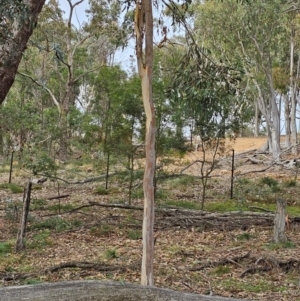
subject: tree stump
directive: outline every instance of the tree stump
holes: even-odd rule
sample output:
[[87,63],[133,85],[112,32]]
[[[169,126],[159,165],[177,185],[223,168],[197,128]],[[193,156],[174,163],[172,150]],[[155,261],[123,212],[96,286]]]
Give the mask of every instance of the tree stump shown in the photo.
[[278,199],[277,202],[277,207],[275,215],[274,224],[274,231],[273,240],[275,243],[279,243],[287,241],[286,235],[285,232],[285,227],[286,205],[286,201],[281,199]]

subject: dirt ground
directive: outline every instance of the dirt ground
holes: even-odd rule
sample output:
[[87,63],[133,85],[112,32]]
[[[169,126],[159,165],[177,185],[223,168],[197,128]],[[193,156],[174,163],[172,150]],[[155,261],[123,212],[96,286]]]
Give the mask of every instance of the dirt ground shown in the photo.
[[[20,205],[23,194],[12,194],[6,189],[0,189],[0,270],[1,286],[38,283],[44,281],[55,281],[85,279],[97,279],[139,283],[142,248],[141,235],[142,211],[94,206],[91,202],[105,204],[126,203],[126,186],[112,188],[109,194],[95,194],[100,182],[80,185],[69,185],[49,181],[32,191],[32,209],[29,220],[30,229],[27,234],[27,248],[23,253],[17,254],[13,251],[20,212],[16,212],[14,206]],[[155,230],[155,285],[193,293],[209,294],[263,301],[300,301],[299,247],[300,243],[300,233],[298,228],[289,228],[287,234],[291,242],[291,248],[283,248],[271,245],[272,227],[266,226],[253,226],[249,228],[226,231],[226,226],[212,230],[199,227],[186,227],[176,226],[163,228],[157,226]],[[266,141],[265,137],[257,138],[238,138],[234,141],[227,141],[227,149],[234,149],[236,154],[260,148]],[[221,196],[229,190],[221,180],[229,178],[231,157],[227,158],[223,166],[216,171],[218,177],[211,187]],[[174,188],[178,201],[194,202],[195,187],[179,188],[174,181]],[[179,170],[200,157],[200,152],[193,152],[186,155],[180,162]],[[237,162],[236,172],[254,169],[260,169],[264,167],[242,162]],[[16,170],[13,175],[14,182],[21,184],[26,182],[28,174]],[[276,176],[291,177],[286,171],[269,170],[256,176],[262,177],[271,173]],[[12,251],[7,253],[1,250],[1,244],[5,241],[12,245]],[[196,175],[199,171],[195,164],[184,173]],[[133,200],[133,206],[143,206],[142,196]],[[2,172],[0,176],[0,183],[7,182],[8,173]],[[48,200],[48,197],[66,194],[65,198]],[[169,217],[157,214],[159,221],[167,221]],[[289,194],[297,194],[298,187],[294,187]],[[280,267],[287,264],[287,273]]]

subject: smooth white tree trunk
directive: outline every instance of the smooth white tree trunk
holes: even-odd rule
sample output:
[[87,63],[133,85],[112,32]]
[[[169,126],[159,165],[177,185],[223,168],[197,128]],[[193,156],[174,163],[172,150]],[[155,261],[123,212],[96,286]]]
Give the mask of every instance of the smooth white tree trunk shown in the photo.
[[[154,248],[154,182],[156,158],[155,151],[155,135],[156,131],[155,116],[155,112],[152,93],[152,77],[153,55],[153,23],[152,0],[136,0],[135,25],[135,29],[137,41],[136,49],[138,68],[141,79],[142,92],[144,108],[146,116],[146,139],[145,143],[146,153],[146,159],[143,185],[144,193],[144,205],[143,228],[143,252],[142,261],[141,284],[151,286],[154,284],[153,270]],[[145,50],[143,48],[145,43]]]
[[291,136],[291,141],[292,151],[291,149],[292,154],[296,155],[298,154],[297,145],[296,147],[297,141],[297,137],[296,116],[296,90],[294,76],[294,67],[295,37],[295,29],[293,25],[292,24],[291,33],[290,54],[290,92],[291,112],[290,116]]

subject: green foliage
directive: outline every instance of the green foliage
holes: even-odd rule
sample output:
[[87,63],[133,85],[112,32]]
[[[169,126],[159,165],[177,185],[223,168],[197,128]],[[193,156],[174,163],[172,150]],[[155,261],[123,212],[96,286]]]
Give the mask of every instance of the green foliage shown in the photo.
[[47,152],[43,151],[38,151],[40,152],[35,152],[35,154],[31,153],[27,153],[27,156],[25,156],[23,161],[24,167],[32,171],[33,174],[44,173],[42,174],[49,175],[54,175],[58,167],[55,163],[55,161],[51,158]]
[[22,284],[27,285],[32,285],[36,284],[43,283],[43,281],[39,279],[35,278],[30,278],[26,279],[23,283],[22,281]]
[[237,180],[238,184],[243,185],[247,185],[251,183],[251,181],[249,179],[245,178],[238,178]]
[[292,187],[296,187],[297,185],[297,181],[294,179],[291,179],[287,180],[283,182],[283,186],[288,188]]
[[135,199],[143,199],[144,195],[143,189],[141,188],[137,188],[139,189],[134,189],[136,190],[132,191],[132,198]]
[[230,201],[221,201],[217,202],[213,202],[207,203],[206,208],[207,211],[216,212],[224,212],[239,211],[243,211],[247,209],[247,207],[243,204],[238,202]]
[[5,218],[11,221],[18,221],[19,213],[21,213],[22,203],[21,201],[17,201],[10,199],[6,201],[8,202],[7,203],[5,207]]
[[219,281],[219,285],[223,286],[227,291],[238,292],[248,292],[263,293],[267,291],[281,291],[285,288],[278,286],[274,287],[274,283],[270,283],[266,280],[263,280],[259,279],[255,281],[253,279],[245,281],[234,279],[227,278]]
[[109,193],[109,191],[104,187],[100,186],[96,188],[94,192],[95,194],[102,195],[108,195]]
[[220,275],[222,275],[230,273],[231,270],[229,266],[220,266],[216,267],[213,271],[213,274]]
[[200,210],[201,208],[200,204],[196,203],[198,202],[193,202],[177,200],[169,200],[165,202],[164,201],[165,206],[172,207],[176,207],[180,208],[196,210]]
[[0,242],[0,257],[5,256],[8,254],[10,254],[12,251],[12,244],[9,242]]
[[1,184],[0,185],[0,189],[10,189],[12,193],[16,194],[19,193],[23,193],[24,189],[18,185],[13,183],[3,183]]
[[104,257],[108,260],[118,258],[117,253],[115,249],[107,249],[104,254]]
[[271,189],[273,193],[277,193],[281,191],[281,188],[279,186],[275,185],[270,187],[272,188]]
[[45,229],[54,230],[59,232],[64,231],[70,229],[74,227],[78,227],[81,223],[81,222],[77,220],[71,221],[67,221],[59,217],[53,217],[43,221],[34,223],[32,224],[31,228],[35,230],[40,230]]
[[268,177],[264,177],[260,179],[260,183],[263,185],[266,185],[270,187],[273,187],[278,185],[278,181],[272,178]]
[[103,224],[103,225],[92,227],[90,230],[90,234],[97,237],[106,236],[110,236],[115,233],[116,230],[115,227],[111,226],[112,225]]
[[238,241],[239,239],[239,241],[246,240],[250,240],[251,238],[251,234],[247,232],[245,232],[241,234],[236,237]]
[[129,239],[134,240],[138,240],[142,238],[142,231],[138,230],[130,230],[129,232],[128,230],[127,236]]
[[30,209],[33,210],[44,210],[47,205],[47,203],[48,203],[46,199],[33,199],[31,200]]
[[53,211],[57,213],[60,212],[64,212],[69,211],[75,208],[75,206],[71,204],[54,204],[49,206],[46,208],[50,211]]
[[274,250],[287,249],[295,248],[297,247],[296,244],[291,241],[285,241],[287,242],[277,243],[271,243],[266,245],[266,248],[270,250]]
[[36,249],[40,250],[52,244],[52,240],[50,238],[50,233],[49,229],[44,229],[46,230],[43,230],[34,235],[31,239],[26,241],[26,247],[30,249]]
[[192,186],[194,183],[195,182],[195,178],[192,176],[188,176],[184,175],[184,176],[168,180],[168,185],[169,183],[170,188],[179,188],[187,186]]

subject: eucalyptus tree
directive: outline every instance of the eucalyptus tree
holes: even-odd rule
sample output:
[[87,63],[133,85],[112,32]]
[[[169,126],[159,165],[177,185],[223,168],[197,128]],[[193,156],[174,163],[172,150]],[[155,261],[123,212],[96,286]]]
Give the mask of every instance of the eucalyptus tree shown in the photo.
[[106,188],[108,188],[108,176],[111,160],[122,164],[128,170],[130,175],[129,180],[129,203],[131,199],[131,191],[133,178],[134,164],[138,143],[143,135],[140,131],[144,122],[143,119],[140,84],[136,75],[129,76],[118,66],[105,66],[100,69],[93,82],[94,89],[93,90],[94,95],[91,101],[90,108],[84,113],[92,117],[91,125],[97,125],[99,134],[98,141],[93,141],[94,147],[101,148],[106,161]]
[[[198,6],[197,13],[196,29],[198,36],[219,58],[232,64],[235,63],[241,66],[248,80],[248,87],[252,86],[256,91],[256,99],[259,108],[266,121],[269,141],[269,148],[272,153],[274,158],[278,158],[280,151],[280,144],[279,113],[277,103],[277,97],[273,79],[272,70],[278,59],[278,54],[283,44],[287,42],[286,38],[285,17],[286,17],[282,0],[267,2],[246,2],[241,5],[237,4],[235,0],[229,0],[225,2],[211,1],[206,1]],[[226,17],[230,14],[230,18]]]
[[3,102],[8,92],[14,81],[16,73],[29,39],[36,25],[39,14],[46,0],[26,0],[22,1],[16,0],[11,0],[9,1],[1,1],[0,6],[0,50],[0,104]]
[[[45,7],[40,17],[40,21],[36,33],[33,37],[30,46],[39,49],[39,54],[41,58],[41,64],[39,68],[33,69],[27,73],[20,70],[19,74],[30,79],[41,89],[47,92],[48,96],[56,107],[59,119],[60,140],[58,146],[58,154],[61,159],[66,159],[70,148],[70,139],[72,135],[72,130],[69,123],[69,114],[75,104],[76,100],[80,100],[80,87],[87,84],[88,75],[91,73],[97,73],[97,70],[106,64],[107,58],[114,50],[109,49],[109,38],[106,39],[107,32],[107,28],[113,20],[109,20],[109,5],[105,11],[99,12],[107,18],[96,28],[86,24],[81,28],[74,27],[72,23],[74,8],[84,0],[73,3],[69,0],[70,11],[66,21],[56,0],[50,0]],[[97,14],[93,11],[91,18],[92,23]]]

